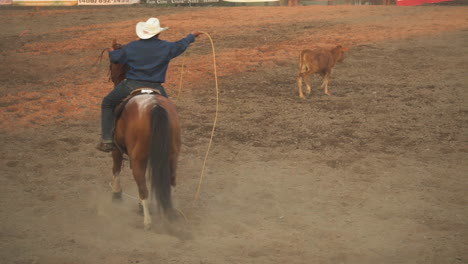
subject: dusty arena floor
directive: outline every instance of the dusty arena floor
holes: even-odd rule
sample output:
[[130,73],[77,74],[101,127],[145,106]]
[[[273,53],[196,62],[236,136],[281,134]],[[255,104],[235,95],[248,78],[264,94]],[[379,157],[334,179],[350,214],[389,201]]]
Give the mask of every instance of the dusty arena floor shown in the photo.
[[[29,264],[136,263],[143,264],[166,263],[208,264],[325,263],[409,263],[459,264],[468,262],[468,180],[468,73],[468,8],[433,6],[409,7],[383,6],[311,6],[307,7],[167,8],[128,8],[0,9],[0,22],[4,25],[0,33],[0,125],[1,129],[0,254],[2,263]],[[186,214],[188,222],[179,224],[179,232],[169,232],[161,223],[159,215],[153,214],[154,229],[143,231],[143,219],[137,214],[136,187],[127,164],[124,169],[123,185],[126,195],[122,204],[111,204],[111,156],[93,149],[99,138],[100,101],[113,88],[107,77],[107,55],[102,64],[95,64],[102,50],[110,45],[113,38],[123,43],[135,40],[134,25],[154,15],[171,28],[160,37],[174,42],[194,30],[208,31],[215,44],[219,85],[219,110],[216,131],[198,201],[192,205],[213,123],[216,97],[211,45],[206,35],[199,37],[186,54],[172,61],[165,86],[177,105],[183,129],[183,144],[174,198],[177,208]],[[298,55],[301,49],[320,47],[328,48],[339,44],[350,48],[343,63],[337,65],[330,81],[330,96],[323,95],[318,78],[313,79],[313,92],[303,100],[298,98],[295,82]],[[180,97],[176,100],[183,63],[185,67]]]

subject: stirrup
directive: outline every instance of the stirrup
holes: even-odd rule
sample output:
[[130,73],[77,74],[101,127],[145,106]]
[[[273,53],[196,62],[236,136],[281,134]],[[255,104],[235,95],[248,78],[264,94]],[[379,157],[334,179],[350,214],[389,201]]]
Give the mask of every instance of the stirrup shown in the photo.
[[114,143],[101,143],[103,142],[99,143],[96,147],[96,149],[104,152],[109,152],[116,148],[115,147]]

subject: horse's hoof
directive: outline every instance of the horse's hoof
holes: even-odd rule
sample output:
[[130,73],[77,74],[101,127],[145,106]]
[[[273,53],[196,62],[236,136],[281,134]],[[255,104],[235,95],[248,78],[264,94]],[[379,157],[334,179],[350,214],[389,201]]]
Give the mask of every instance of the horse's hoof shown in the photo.
[[138,205],[138,214],[142,216],[144,216],[144,209],[142,204],[140,202]]
[[173,209],[172,210],[168,210],[166,213],[167,220],[172,223],[177,221],[185,217],[180,211],[177,211]]
[[144,230],[148,231],[151,230],[151,224],[145,224],[144,226]]
[[122,192],[114,192],[112,196],[112,201],[115,202],[121,202],[122,200]]

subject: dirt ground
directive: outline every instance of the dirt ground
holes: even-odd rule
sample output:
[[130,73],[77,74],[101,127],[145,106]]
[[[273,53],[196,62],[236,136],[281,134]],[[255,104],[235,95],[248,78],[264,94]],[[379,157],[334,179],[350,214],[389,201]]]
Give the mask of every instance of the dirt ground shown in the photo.
[[[1,130],[0,253],[2,263],[28,264],[123,263],[185,263],[189,264],[250,263],[413,263],[468,263],[468,162],[468,59],[468,8],[433,6],[407,7],[385,6],[310,6],[306,7],[238,7],[158,8],[124,7],[30,9],[0,8],[0,59],[0,124]],[[215,43],[219,89],[219,110],[215,136],[207,162],[199,199],[193,203],[215,115],[216,94],[211,45],[206,36],[200,36],[185,54],[171,63],[165,87],[177,105],[183,129],[183,144],[178,173],[178,185],[174,190],[175,204],[188,218],[177,233],[167,231],[157,214],[153,215],[154,229],[143,231],[143,218],[137,214],[136,187],[127,164],[124,169],[123,186],[126,195],[122,204],[111,204],[111,156],[93,149],[99,138],[100,101],[113,88],[107,78],[107,63],[95,64],[100,53],[115,38],[124,43],[135,40],[134,25],[156,15],[169,29],[160,37],[174,42],[194,30],[208,31]],[[303,100],[299,99],[295,82],[298,52],[305,48],[332,47],[338,43],[350,48],[343,63],[337,65],[330,81],[330,96],[323,95],[318,78],[313,79],[313,92]],[[177,100],[182,65],[186,66],[182,76],[182,90]]]

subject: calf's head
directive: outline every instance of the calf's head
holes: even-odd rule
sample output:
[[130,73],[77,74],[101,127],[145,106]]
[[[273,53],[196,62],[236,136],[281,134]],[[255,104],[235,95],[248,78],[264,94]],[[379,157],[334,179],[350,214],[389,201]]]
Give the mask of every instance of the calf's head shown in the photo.
[[342,62],[344,59],[344,52],[349,50],[349,48],[342,47],[341,45],[338,45],[334,48],[333,48],[332,52],[337,62]]

